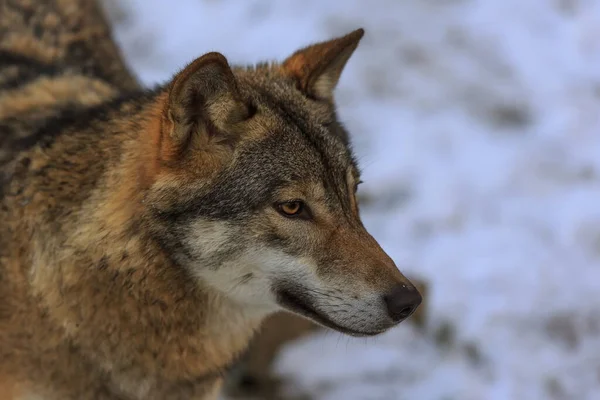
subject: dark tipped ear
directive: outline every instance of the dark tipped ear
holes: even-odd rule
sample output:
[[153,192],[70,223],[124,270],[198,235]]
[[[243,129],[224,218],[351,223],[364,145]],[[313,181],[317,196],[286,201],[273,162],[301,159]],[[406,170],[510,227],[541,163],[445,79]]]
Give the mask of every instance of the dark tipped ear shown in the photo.
[[174,142],[180,144],[185,143],[189,140],[191,135],[198,135],[202,138],[218,141],[227,141],[232,139],[231,127],[249,117],[250,109],[241,98],[236,80],[225,57],[219,53],[213,52],[205,55],[195,60],[182,71],[176,75],[171,85],[168,96],[166,114],[169,124],[169,134]]
[[282,66],[285,74],[297,80],[298,88],[308,96],[323,100],[332,100],[333,92],[340,78],[342,72],[348,60],[353,53],[364,34],[364,29],[358,29],[342,37],[309,46],[298,51],[284,61]]

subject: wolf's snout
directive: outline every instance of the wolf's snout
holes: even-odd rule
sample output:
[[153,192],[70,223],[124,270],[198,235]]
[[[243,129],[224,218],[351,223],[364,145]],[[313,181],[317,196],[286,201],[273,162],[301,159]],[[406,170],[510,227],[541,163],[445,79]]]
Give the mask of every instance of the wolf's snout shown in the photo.
[[422,298],[420,294],[414,287],[403,284],[399,284],[394,287],[390,293],[384,296],[384,300],[387,307],[388,313],[392,320],[396,323],[398,323],[409,317],[417,308],[421,304]]

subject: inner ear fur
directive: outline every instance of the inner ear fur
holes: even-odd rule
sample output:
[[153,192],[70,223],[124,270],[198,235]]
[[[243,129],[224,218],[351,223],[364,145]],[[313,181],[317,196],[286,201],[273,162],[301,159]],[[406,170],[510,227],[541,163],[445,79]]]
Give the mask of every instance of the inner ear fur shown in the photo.
[[282,64],[284,74],[295,79],[298,89],[309,97],[321,100],[331,100],[343,70],[351,56],[354,52],[364,34],[364,30],[361,28],[341,37],[308,46],[297,51],[285,60]]

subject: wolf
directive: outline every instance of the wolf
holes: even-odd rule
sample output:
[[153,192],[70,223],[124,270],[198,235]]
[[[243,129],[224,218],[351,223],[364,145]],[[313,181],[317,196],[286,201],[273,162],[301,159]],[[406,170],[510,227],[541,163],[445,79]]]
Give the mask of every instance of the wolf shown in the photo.
[[102,10],[94,2],[82,0],[3,0],[0,12],[0,393],[1,399],[216,399],[225,374],[243,352],[264,318],[277,310],[286,310],[342,333],[355,336],[373,336],[388,330],[412,314],[421,302],[420,294],[362,225],[356,195],[360,174],[347,131],[337,116],[334,92],[345,66],[363,36],[363,30],[301,48],[282,61],[235,67],[218,51],[201,55],[154,89],[143,89],[128,69],[114,41]]

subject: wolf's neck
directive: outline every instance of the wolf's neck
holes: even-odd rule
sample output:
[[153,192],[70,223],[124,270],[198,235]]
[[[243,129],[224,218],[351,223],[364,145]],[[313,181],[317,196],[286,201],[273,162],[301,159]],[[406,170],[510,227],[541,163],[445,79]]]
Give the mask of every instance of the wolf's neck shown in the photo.
[[82,226],[81,235],[88,235],[90,242],[87,248],[73,247],[57,253],[62,260],[40,259],[44,265],[36,265],[32,284],[55,323],[64,327],[67,335],[86,357],[95,360],[109,373],[119,371],[116,379],[131,382],[152,382],[165,387],[183,382],[197,382],[202,385],[211,385],[220,380],[225,372],[241,355],[261,322],[263,316],[249,313],[240,305],[189,275],[184,269],[174,264],[151,239],[142,234],[103,239],[99,231],[96,235],[84,232],[91,228]]
[[[173,382],[219,379],[221,372],[245,349],[262,316],[249,315],[243,307],[195,279],[171,260],[149,234],[143,213],[143,176],[138,167],[145,148],[136,145],[135,135],[119,132],[113,137],[97,143],[105,148],[112,146],[119,154],[104,162],[101,175],[88,187],[84,178],[77,180],[77,174],[69,174],[73,187],[88,191],[79,206],[70,214],[36,227],[42,231],[33,234],[31,277],[32,288],[39,297],[54,323],[64,327],[67,334],[86,356],[98,361],[109,373],[113,370],[133,381],[155,378]],[[142,129],[137,134],[151,134],[151,127],[147,126],[157,111],[157,103],[150,101],[125,120],[121,128]],[[50,224],[60,224],[60,233],[52,238]]]
[[60,294],[47,296],[52,287],[43,292],[44,305],[48,307],[51,318],[66,329],[66,334],[87,358],[94,360],[110,374],[115,371],[117,383],[153,382],[160,387],[175,386],[183,382],[211,385],[220,380],[224,373],[242,354],[261,321],[260,317],[247,314],[243,308],[189,276],[185,271],[172,263],[150,242],[141,237],[132,236],[127,242],[99,244],[98,251],[83,255],[74,255],[62,264],[60,271],[46,273],[46,285],[60,286]]

